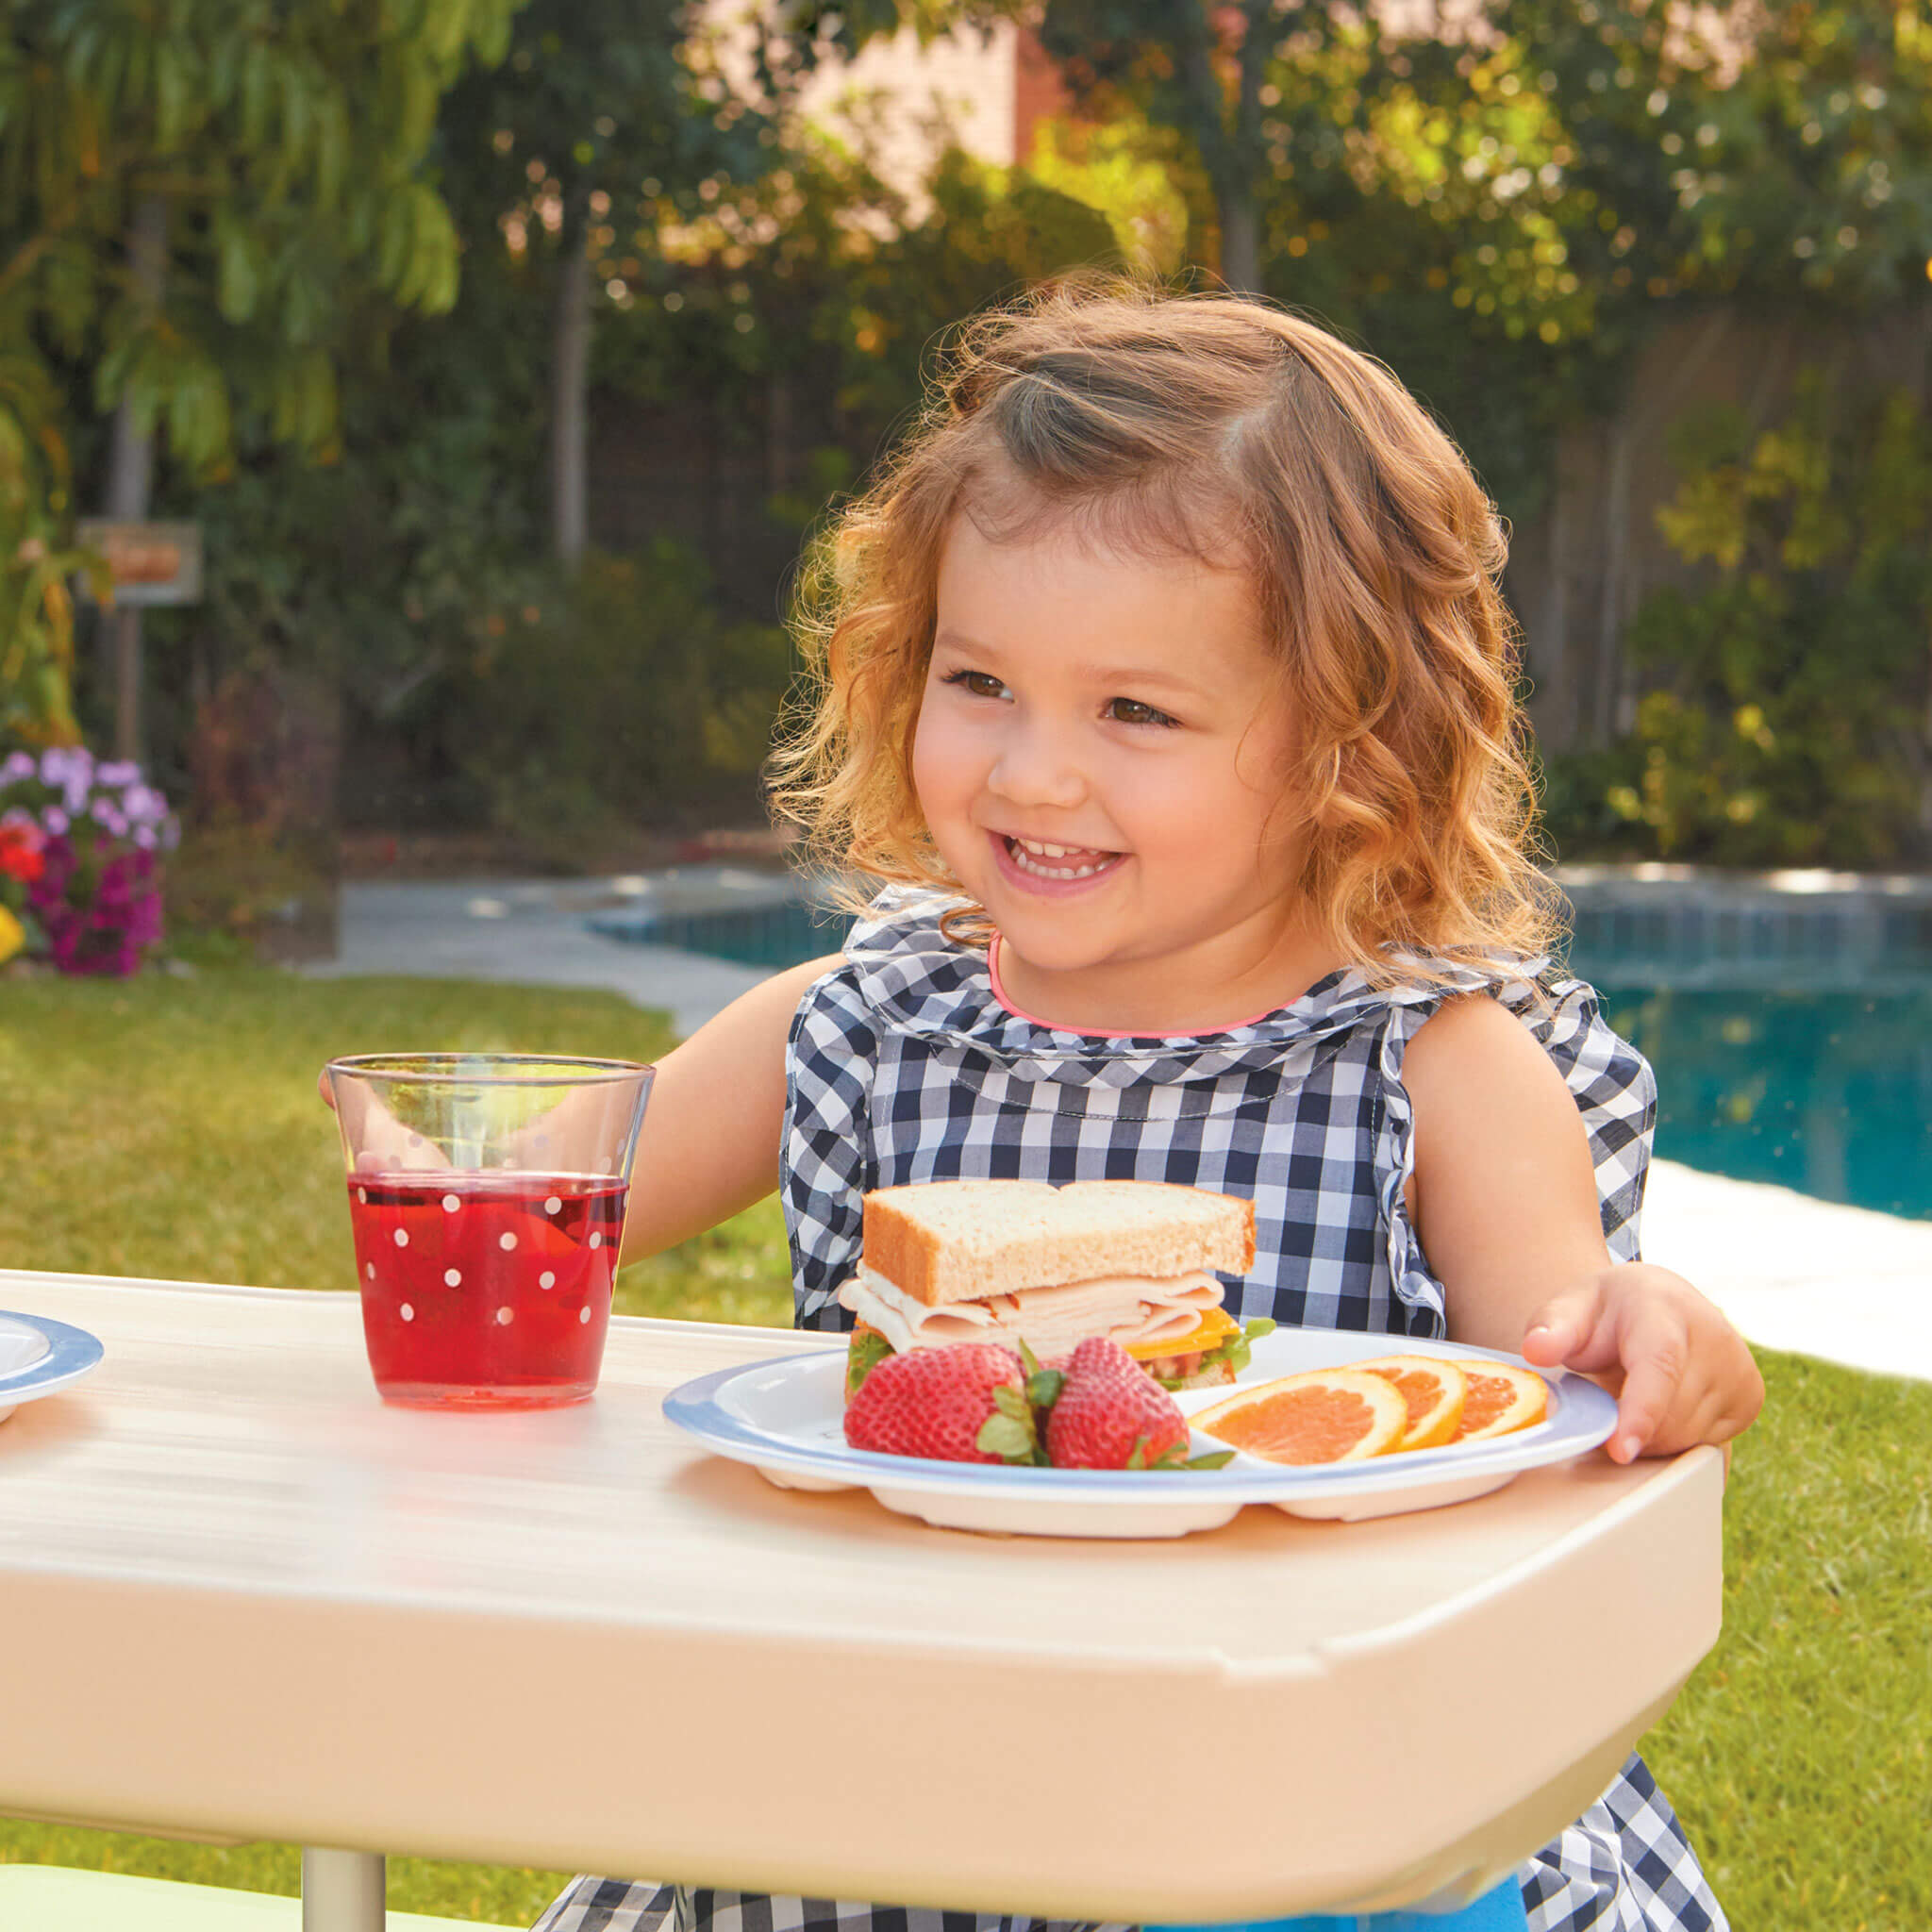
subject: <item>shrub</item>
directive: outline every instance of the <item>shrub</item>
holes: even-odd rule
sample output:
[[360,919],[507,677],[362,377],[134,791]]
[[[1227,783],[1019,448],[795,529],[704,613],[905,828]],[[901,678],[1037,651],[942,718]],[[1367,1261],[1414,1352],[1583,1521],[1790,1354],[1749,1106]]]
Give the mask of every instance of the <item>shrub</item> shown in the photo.
[[568,841],[625,820],[656,820],[727,799],[750,803],[791,671],[790,646],[778,626],[727,622],[714,607],[708,570],[690,549],[663,538],[639,557],[587,554],[577,575],[531,624],[510,611],[451,694],[457,727],[448,735],[497,826]]
[[1932,625],[1932,422],[1908,391],[1862,398],[1834,393],[1815,376],[1802,383],[1790,420],[1757,434],[1733,408],[1694,414],[1674,439],[1681,489],[1657,520],[1686,560],[1713,562],[1716,579],[1696,592],[1666,586],[1643,603],[1625,642],[1644,679],[1632,737],[1608,751],[1550,762],[1550,826],[1559,844],[1743,866],[1882,866],[1913,858],[1924,846],[1922,806],[1932,798],[1924,726],[1927,698],[1925,639]]
[[178,824],[159,793],[144,783],[140,766],[127,762],[98,762],[82,747],[15,753],[0,763],[0,824],[15,829],[8,845],[20,850],[34,841],[34,857],[12,874],[25,887],[23,937],[64,974],[125,975],[138,971],[143,956],[162,936],[159,858],[178,841]]

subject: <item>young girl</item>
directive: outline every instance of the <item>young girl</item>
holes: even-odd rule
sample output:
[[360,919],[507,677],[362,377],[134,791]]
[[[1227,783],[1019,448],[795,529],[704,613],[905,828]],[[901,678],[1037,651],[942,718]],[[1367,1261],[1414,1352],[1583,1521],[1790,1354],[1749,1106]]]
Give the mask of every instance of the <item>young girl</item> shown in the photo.
[[[1452,444],[1387,372],[1313,326],[1257,302],[1128,291],[1055,293],[971,328],[930,410],[880,483],[847,511],[824,553],[814,625],[824,676],[809,733],[780,758],[778,798],[844,872],[881,887],[839,956],[781,974],[745,996],[662,1062],[639,1153],[629,1227],[646,1251],[670,1244],[782,1187],[801,1327],[849,1328],[836,1293],[858,1262],[865,1191],[930,1178],[1130,1176],[1236,1191],[1256,1203],[1257,1259],[1227,1299],[1239,1317],[1489,1345],[1603,1376],[1620,1395],[1614,1458],[1726,1441],[1757,1412],[1763,1387],[1740,1338],[1685,1281],[1639,1261],[1636,1232],[1656,1104],[1649,1067],[1602,1022],[1591,990],[1549,967],[1547,893],[1525,854],[1530,811],[1496,515]],[[1503,1919],[1542,1932],[1704,1932],[1725,1924],[1669,1806],[1634,1756],[1601,1800],[1524,1867]],[[543,1915],[539,1932],[861,1932],[851,1906],[581,1878]],[[1013,1922],[873,1907],[858,1918],[915,1932],[1008,1927]]]

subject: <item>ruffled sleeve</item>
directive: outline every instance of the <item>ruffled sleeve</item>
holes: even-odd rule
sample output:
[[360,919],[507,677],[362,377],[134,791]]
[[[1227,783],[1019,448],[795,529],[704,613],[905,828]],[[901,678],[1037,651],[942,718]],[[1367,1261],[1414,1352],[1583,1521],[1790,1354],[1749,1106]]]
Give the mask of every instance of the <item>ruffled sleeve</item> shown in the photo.
[[1376,1184],[1393,1291],[1407,1314],[1409,1335],[1440,1337],[1446,1333],[1445,1292],[1430,1268],[1407,1211],[1407,1184],[1414,1166],[1413,1110],[1401,1073],[1407,1044],[1447,994],[1481,991],[1492,997],[1526,1027],[1562,1075],[1582,1117],[1594,1171],[1604,1237],[1613,1260],[1640,1259],[1640,1216],[1656,1125],[1657,1086],[1649,1062],[1605,1022],[1593,988],[1541,967],[1538,960],[1515,974],[1474,975],[1442,991],[1395,995],[1378,1043],[1382,1106],[1376,1151]]
[[1654,1072],[1641,1054],[1613,1031],[1602,1015],[1596,991],[1584,981],[1546,974],[1533,992],[1528,987],[1501,988],[1496,995],[1524,1022],[1561,1073],[1583,1117],[1595,1172],[1604,1234],[1613,1258],[1624,1262],[1640,1258],[1640,1218],[1655,1131],[1658,1097]]
[[862,1245],[863,1195],[875,1184],[870,1166],[869,1108],[879,1041],[850,965],[835,970],[810,987],[794,1016],[789,1044],[786,1132],[781,1165],[795,1296],[795,1326],[837,1331],[850,1329],[852,1317],[836,1301],[836,1293],[858,1265]]

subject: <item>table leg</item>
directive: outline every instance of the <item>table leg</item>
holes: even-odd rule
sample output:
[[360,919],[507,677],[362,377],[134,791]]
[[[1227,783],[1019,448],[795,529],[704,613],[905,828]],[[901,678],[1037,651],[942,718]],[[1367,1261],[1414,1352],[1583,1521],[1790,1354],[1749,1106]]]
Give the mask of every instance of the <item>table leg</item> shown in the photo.
[[385,1932],[386,1859],[382,1855],[307,1846],[302,1851],[302,1932]]

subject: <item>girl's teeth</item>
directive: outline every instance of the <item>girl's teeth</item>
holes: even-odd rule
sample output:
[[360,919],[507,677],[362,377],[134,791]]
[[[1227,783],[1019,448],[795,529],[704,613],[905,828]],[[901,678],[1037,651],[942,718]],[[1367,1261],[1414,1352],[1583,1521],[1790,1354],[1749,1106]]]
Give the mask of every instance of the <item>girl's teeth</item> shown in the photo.
[[1028,841],[1009,838],[1007,842],[1010,858],[1018,868],[1032,875],[1063,881],[1083,878],[1094,874],[1111,863],[1115,855],[1107,855],[1091,862],[1074,867],[1037,863],[1039,858],[1062,858],[1083,849]]

